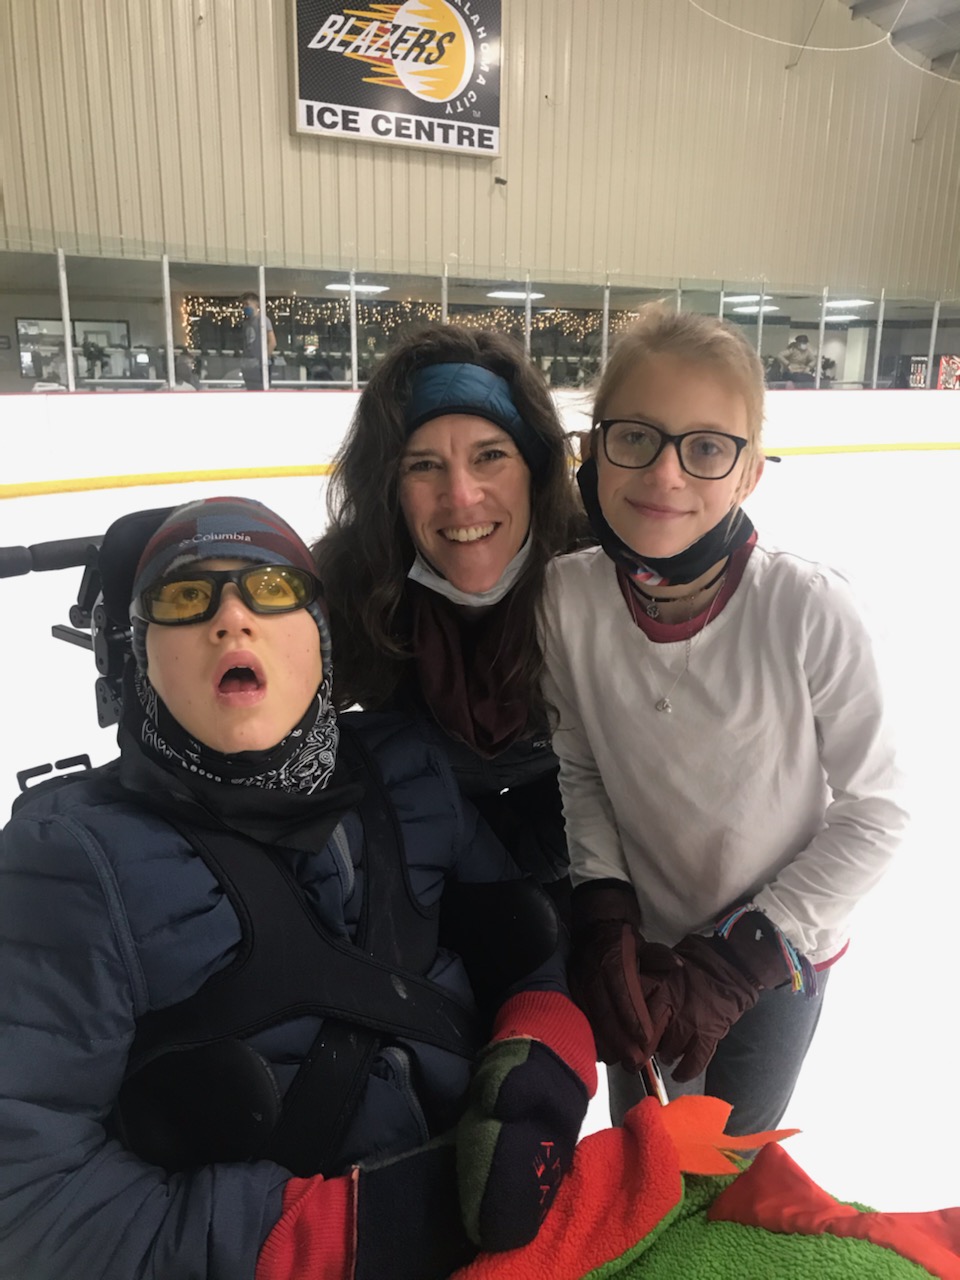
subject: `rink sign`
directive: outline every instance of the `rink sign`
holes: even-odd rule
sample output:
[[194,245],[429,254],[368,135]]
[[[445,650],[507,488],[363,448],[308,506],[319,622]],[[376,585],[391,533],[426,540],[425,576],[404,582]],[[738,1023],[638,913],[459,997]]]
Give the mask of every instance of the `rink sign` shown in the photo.
[[496,157],[500,150],[500,90],[501,0],[406,0],[402,3],[335,3],[330,0],[293,0],[296,132],[300,132]]

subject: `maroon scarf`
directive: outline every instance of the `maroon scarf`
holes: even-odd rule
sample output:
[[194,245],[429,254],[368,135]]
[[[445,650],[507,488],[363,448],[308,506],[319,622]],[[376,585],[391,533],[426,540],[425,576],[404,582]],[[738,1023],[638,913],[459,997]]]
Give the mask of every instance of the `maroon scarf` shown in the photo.
[[412,608],[412,640],[420,688],[425,702],[441,727],[452,737],[462,740],[483,758],[493,758],[525,734],[529,714],[529,695],[522,678],[515,670],[521,638],[508,615],[512,592],[475,620],[441,596],[418,583],[410,582],[407,587]]

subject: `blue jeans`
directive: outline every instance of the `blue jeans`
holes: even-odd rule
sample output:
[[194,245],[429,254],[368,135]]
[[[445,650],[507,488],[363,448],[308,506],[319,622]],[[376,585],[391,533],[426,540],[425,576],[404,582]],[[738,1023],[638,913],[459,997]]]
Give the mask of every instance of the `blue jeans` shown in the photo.
[[[725,1131],[734,1136],[775,1128],[786,1110],[819,1020],[829,969],[817,973],[818,993],[810,999],[786,986],[762,992],[756,1005],[739,1019],[723,1039],[705,1072],[690,1082],[675,1083],[666,1064],[660,1063],[669,1098],[703,1093],[721,1098],[734,1107]],[[641,1079],[617,1065],[607,1067],[612,1124],[620,1126],[627,1111],[646,1095]]]

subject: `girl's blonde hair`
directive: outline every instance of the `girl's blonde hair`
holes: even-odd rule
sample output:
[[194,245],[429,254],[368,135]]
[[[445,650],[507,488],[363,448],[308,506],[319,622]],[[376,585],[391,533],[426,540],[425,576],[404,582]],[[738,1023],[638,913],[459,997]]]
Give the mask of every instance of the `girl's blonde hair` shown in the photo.
[[593,416],[594,424],[607,417],[606,406],[632,368],[652,356],[667,354],[692,363],[710,366],[717,373],[731,380],[743,396],[747,411],[747,444],[743,476],[750,475],[762,456],[761,438],[764,409],[764,371],[759,357],[738,326],[716,318],[691,312],[678,312],[661,301],[640,307],[635,322],[621,334],[604,369],[595,394]]

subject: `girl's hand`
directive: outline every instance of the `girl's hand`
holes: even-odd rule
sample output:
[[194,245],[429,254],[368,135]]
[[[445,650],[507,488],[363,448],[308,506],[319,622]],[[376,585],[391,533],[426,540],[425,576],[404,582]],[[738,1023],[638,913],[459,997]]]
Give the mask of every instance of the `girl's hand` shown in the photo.
[[611,879],[586,882],[576,887],[572,895],[572,948],[569,969],[570,992],[591,1021],[600,1062],[622,1064],[627,1071],[637,1072],[656,1050],[656,1038],[639,976],[638,955],[646,944],[639,929],[640,911],[633,889],[628,883]]

